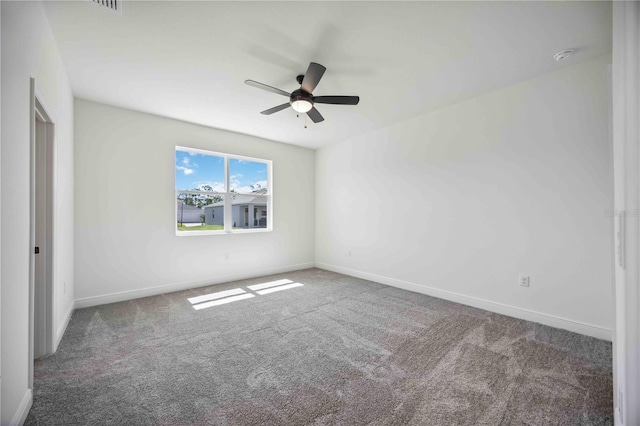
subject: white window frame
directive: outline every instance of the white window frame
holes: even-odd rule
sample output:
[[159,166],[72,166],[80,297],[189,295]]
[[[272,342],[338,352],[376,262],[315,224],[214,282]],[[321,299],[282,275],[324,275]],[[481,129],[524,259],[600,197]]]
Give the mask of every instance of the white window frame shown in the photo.
[[[181,236],[221,235],[234,234],[273,232],[273,206],[272,161],[264,159],[239,155],[223,153],[195,148],[180,146],[175,146],[175,152],[189,152],[212,156],[220,157],[224,159],[224,192],[212,191],[177,190],[176,185],[176,175],[174,175],[174,204],[178,198],[178,194],[184,193],[202,195],[220,195],[224,197],[224,230],[193,231],[180,231],[178,228],[178,217],[177,210],[174,206],[175,213],[175,218],[174,223],[176,235]],[[230,176],[229,163],[231,159],[263,163],[267,164],[267,219],[266,228],[233,228],[232,203],[232,197],[235,195],[245,195],[232,192],[230,192]],[[175,153],[173,159],[174,172],[177,173],[175,169]]]

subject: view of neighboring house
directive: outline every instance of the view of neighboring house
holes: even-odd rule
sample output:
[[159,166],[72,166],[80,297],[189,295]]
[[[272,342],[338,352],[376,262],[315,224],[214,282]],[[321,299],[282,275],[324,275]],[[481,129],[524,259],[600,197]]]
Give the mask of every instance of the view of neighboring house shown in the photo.
[[[232,215],[234,228],[266,228],[267,224],[267,198],[250,194],[237,194],[232,196]],[[216,203],[203,207],[205,218],[205,224],[210,225],[223,225],[224,221],[224,200]]]
[[180,200],[176,200],[176,217],[178,223],[201,223],[202,221],[203,210],[195,206],[187,204]]

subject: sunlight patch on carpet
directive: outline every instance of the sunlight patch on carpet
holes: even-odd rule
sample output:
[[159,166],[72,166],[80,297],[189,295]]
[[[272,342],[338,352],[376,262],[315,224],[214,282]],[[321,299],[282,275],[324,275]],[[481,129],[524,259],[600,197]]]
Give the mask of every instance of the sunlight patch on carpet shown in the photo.
[[282,285],[285,284],[293,283],[293,281],[288,279],[280,279],[282,280],[278,280],[254,285],[246,286],[251,290],[256,291],[264,289]]
[[304,286],[303,284],[287,279],[278,280],[257,284],[247,286],[246,288],[255,293],[248,293],[244,288],[236,288],[207,294],[199,296],[193,297],[186,299],[193,305],[192,307],[197,310],[208,308],[225,304],[255,297],[256,295],[263,295]]
[[258,291],[256,292],[260,295],[264,295],[275,292],[303,286],[303,284],[299,283],[294,283],[290,284],[284,285],[273,287]]
[[211,300],[214,300],[246,293],[246,291],[240,288],[234,288],[236,289],[227,290],[208,294],[190,298],[187,299],[192,305],[195,304]]
[[203,303],[197,304],[193,306],[194,309],[199,310],[211,307],[229,303],[246,299],[256,297],[252,294],[247,293],[240,295],[228,297]]

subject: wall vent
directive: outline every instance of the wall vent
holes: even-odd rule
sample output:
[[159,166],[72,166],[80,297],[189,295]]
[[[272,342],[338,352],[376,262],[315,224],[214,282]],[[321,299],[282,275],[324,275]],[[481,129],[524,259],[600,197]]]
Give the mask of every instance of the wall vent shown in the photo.
[[111,10],[114,12],[121,14],[122,4],[122,0],[92,0],[93,3]]

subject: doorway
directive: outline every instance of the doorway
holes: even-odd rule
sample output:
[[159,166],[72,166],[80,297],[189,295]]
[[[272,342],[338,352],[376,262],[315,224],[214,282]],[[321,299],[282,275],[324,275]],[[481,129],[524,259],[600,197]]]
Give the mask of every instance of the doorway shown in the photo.
[[37,92],[33,78],[31,84],[31,173],[30,216],[31,242],[30,275],[30,387],[33,387],[33,361],[43,356],[53,353],[54,332],[53,327],[54,322],[53,299],[53,193],[55,126],[54,121],[41,96]]

